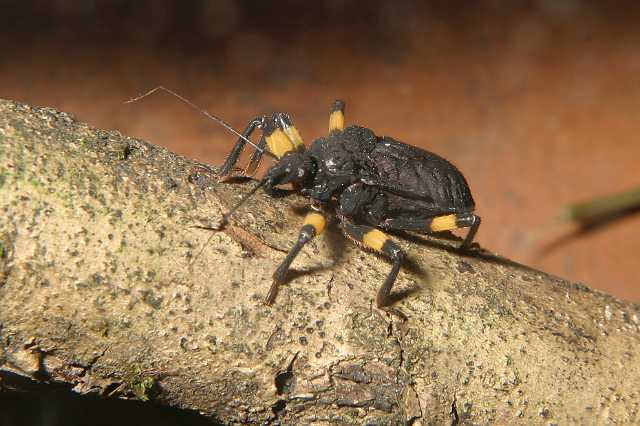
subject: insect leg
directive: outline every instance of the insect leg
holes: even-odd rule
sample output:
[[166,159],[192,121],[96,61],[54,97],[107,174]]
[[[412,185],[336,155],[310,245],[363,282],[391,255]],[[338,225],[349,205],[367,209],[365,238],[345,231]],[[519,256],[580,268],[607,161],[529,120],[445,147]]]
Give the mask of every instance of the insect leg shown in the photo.
[[254,174],[260,164],[262,159],[263,153],[266,147],[266,139],[264,135],[260,139],[258,145],[258,149],[255,150],[251,156],[249,164],[245,170],[244,175],[250,176]]
[[[275,113],[271,116],[263,116],[255,118],[250,121],[243,133],[239,138],[230,154],[221,168],[220,173],[223,177],[231,173],[232,169],[237,163],[243,149],[252,133],[257,129],[261,129],[263,133],[258,144],[254,145],[257,149],[252,155],[245,174],[250,175],[256,170],[264,154],[280,159],[287,152],[297,149],[303,149],[304,145],[301,137],[296,127],[292,123],[287,113]],[[268,147],[268,152],[264,149]]]
[[399,230],[419,232],[423,233],[434,232],[448,231],[461,228],[469,228],[469,231],[460,247],[463,250],[468,249],[473,241],[481,222],[480,216],[470,213],[460,213],[456,214],[452,214],[437,216],[430,218],[390,218],[385,220],[381,226],[382,228],[390,230]]
[[347,237],[353,240],[359,245],[383,254],[393,261],[393,265],[383,284],[379,289],[376,296],[376,307],[387,310],[404,318],[404,315],[388,307],[391,303],[390,297],[390,292],[396,279],[405,255],[401,248],[386,234],[374,227],[365,225],[357,225],[346,221],[342,223],[343,230]]
[[[262,129],[268,147],[270,152],[273,153],[276,159],[280,159],[288,152],[297,149],[298,143],[302,146],[302,142],[298,132],[292,124],[288,121],[288,117],[282,113],[277,113],[273,115],[278,119],[271,118],[267,118]],[[296,143],[289,135],[291,134],[296,139]]]
[[469,229],[468,233],[460,247],[461,250],[465,250],[469,249],[472,243],[481,223],[481,219],[478,215],[471,214],[460,220],[464,225],[464,227],[468,227]]
[[283,261],[276,270],[273,276],[273,281],[268,294],[265,300],[265,304],[269,305],[273,304],[277,295],[279,285],[285,282],[286,276],[290,266],[293,261],[307,242],[323,232],[326,226],[326,217],[321,213],[313,211],[308,213],[300,230],[298,239]]
[[247,141],[255,129],[262,126],[264,122],[264,117],[257,117],[250,121],[240,137],[239,138],[231,152],[227,157],[219,172],[220,176],[226,176],[230,174],[233,168],[237,163],[241,153]]
[[345,105],[344,101],[336,100],[333,104],[330,111],[329,124],[329,133],[336,131],[340,131],[344,129],[345,119],[344,113]]

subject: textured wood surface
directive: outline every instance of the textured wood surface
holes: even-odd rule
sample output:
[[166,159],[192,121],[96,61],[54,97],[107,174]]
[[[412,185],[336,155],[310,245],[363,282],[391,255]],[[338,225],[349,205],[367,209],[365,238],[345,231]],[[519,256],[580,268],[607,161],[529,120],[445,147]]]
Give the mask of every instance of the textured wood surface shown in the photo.
[[640,370],[638,361],[640,308],[579,285],[564,281],[482,251],[468,257],[457,254],[448,240],[421,237],[397,238],[410,257],[398,280],[398,307],[410,317],[404,324],[371,307],[373,298],[390,265],[383,260],[354,248],[333,229],[302,251],[289,284],[283,287],[273,308],[262,304],[273,270],[295,238],[305,203],[304,198],[271,199],[259,193],[222,233],[195,228],[210,225],[250,186],[217,183],[215,169],[115,132],[92,129],[64,113],[1,100],[0,111],[0,370],[42,380],[71,383],[77,392],[149,399],[165,404],[198,410],[224,423],[277,421],[290,424],[441,424],[451,422],[521,424],[584,424],[638,421]]

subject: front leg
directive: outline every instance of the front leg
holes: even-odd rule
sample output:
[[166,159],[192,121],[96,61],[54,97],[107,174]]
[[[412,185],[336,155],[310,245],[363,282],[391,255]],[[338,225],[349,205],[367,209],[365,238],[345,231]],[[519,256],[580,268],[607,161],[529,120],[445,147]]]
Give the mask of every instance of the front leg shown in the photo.
[[285,282],[287,274],[291,264],[304,246],[304,245],[323,232],[326,226],[326,216],[322,213],[314,211],[308,213],[301,228],[296,242],[285,258],[276,270],[273,276],[273,281],[268,294],[265,300],[265,304],[272,305],[276,298],[279,286]]
[[262,158],[265,154],[279,160],[288,152],[301,149],[304,147],[302,139],[297,129],[292,123],[288,114],[284,113],[275,113],[270,116],[263,116],[255,118],[251,120],[225,161],[219,173],[222,178],[229,175],[237,163],[244,148],[249,138],[256,129],[261,129],[262,135],[258,144],[254,146],[256,149],[251,158],[245,174],[252,174],[258,167]]
[[234,147],[226,159],[220,170],[219,174],[222,178],[228,176],[237,163],[242,152],[246,144],[246,142],[257,128],[261,128],[264,124],[266,117],[262,116],[263,117],[256,117],[250,121],[243,132],[241,137],[239,137]]

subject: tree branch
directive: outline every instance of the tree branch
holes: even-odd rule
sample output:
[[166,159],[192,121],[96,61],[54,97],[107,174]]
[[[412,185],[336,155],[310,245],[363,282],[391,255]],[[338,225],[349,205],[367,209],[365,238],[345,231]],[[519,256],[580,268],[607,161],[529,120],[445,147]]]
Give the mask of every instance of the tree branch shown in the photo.
[[299,197],[272,199],[260,193],[242,209],[223,233],[197,228],[211,226],[250,185],[218,184],[214,169],[112,131],[95,130],[63,113],[0,101],[0,370],[42,380],[71,383],[77,392],[155,400],[165,404],[198,410],[225,423],[276,421],[295,423],[381,424],[471,422],[576,424],[609,421],[638,422],[640,378],[639,307],[483,252],[461,257],[446,240],[421,237],[397,238],[411,260],[398,279],[399,307],[410,319],[401,324],[371,306],[374,295],[390,266],[385,261],[346,244],[335,230],[309,244],[294,265],[296,270],[271,309],[262,303],[277,263],[294,241],[306,201]]

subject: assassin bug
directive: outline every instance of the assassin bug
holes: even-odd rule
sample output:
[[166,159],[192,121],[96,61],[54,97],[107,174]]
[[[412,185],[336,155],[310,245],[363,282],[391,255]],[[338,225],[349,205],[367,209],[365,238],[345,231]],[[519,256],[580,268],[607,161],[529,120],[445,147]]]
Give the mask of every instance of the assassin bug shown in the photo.
[[[389,296],[405,255],[403,251],[384,231],[410,231],[420,233],[428,233],[465,228],[470,228],[460,247],[464,250],[470,247],[480,224],[480,217],[474,214],[475,204],[465,178],[457,168],[440,156],[385,136],[377,136],[369,129],[354,125],[345,128],[344,101],[335,101],[330,110],[328,135],[315,140],[306,148],[288,113],[274,113],[253,118],[241,135],[222,120],[199,108],[181,96],[163,87],[159,87],[131,101],[137,100],[159,90],[168,92],[224,126],[240,137],[218,173],[224,179],[231,175],[247,142],[256,149],[251,157],[245,174],[254,174],[264,154],[277,160],[254,188],[223,216],[223,225],[236,210],[260,188],[275,196],[279,185],[291,184],[295,192],[310,198],[311,210],[304,220],[296,242],[273,275],[273,281],[265,301],[267,305],[273,305],[280,285],[284,283],[290,266],[305,244],[323,232],[331,214],[336,216],[345,235],[359,246],[383,254],[394,264],[376,295],[376,307],[395,313]],[[257,145],[248,139],[256,129],[263,132]]]

